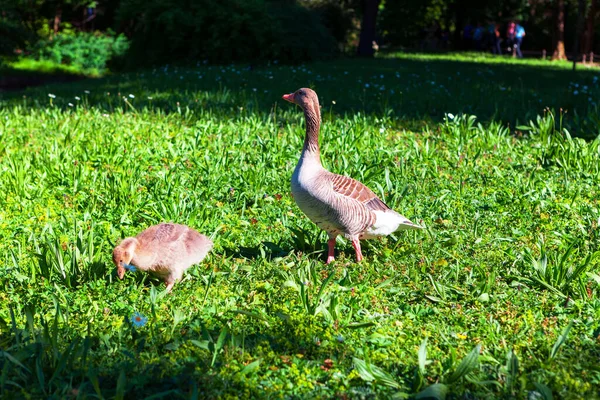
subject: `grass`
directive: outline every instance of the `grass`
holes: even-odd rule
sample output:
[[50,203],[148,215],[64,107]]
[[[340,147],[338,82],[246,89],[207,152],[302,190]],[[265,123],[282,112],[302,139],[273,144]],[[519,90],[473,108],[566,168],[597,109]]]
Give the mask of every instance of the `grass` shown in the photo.
[[73,66],[61,64],[46,60],[37,60],[24,57],[14,59],[4,60],[1,71],[2,71],[3,75],[14,75],[41,74],[50,75],[54,74],[75,75],[80,75],[99,76],[98,71],[83,71]]
[[[348,398],[403,397],[546,398],[594,398],[600,384],[599,212],[600,146],[598,141],[573,137],[597,137],[598,72],[559,70],[551,64],[493,65],[466,60],[433,58],[423,61],[416,55],[370,61],[346,60],[295,67],[279,66],[173,67],[33,89],[4,96],[0,115],[0,253],[5,268],[0,272],[0,394],[5,398],[38,397],[81,398],[174,397],[186,398],[291,397]],[[326,236],[301,214],[290,195],[289,181],[303,141],[303,122],[300,110],[280,100],[281,95],[310,84],[318,91],[323,106],[322,155],[327,168],[362,180],[395,209],[427,226],[423,232],[406,232],[364,243],[365,261],[356,265],[351,244],[339,242],[336,263],[324,265]],[[216,246],[205,262],[191,269],[170,295],[163,294],[164,285],[137,272],[118,280],[111,262],[111,247],[120,239],[161,221],[183,222],[213,237]]]

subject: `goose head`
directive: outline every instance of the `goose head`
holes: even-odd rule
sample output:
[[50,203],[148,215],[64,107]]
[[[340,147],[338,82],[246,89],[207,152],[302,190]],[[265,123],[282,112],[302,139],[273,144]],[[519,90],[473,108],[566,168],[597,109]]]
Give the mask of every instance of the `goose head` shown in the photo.
[[119,245],[114,248],[113,253],[113,262],[117,268],[117,274],[119,279],[123,279],[126,270],[125,266],[129,265],[135,254],[136,249],[139,243],[135,238],[131,237],[123,240]]
[[302,88],[292,93],[283,95],[282,98],[287,101],[298,105],[306,110],[308,108],[318,109],[319,105],[318,98],[316,92],[309,88]]

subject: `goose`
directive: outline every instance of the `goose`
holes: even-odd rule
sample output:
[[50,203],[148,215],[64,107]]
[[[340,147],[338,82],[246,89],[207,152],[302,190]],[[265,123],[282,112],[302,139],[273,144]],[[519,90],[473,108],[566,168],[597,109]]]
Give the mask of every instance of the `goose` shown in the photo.
[[316,92],[308,88],[302,88],[293,93],[283,95],[283,99],[302,107],[305,116],[306,132],[302,153],[291,178],[291,191],[297,205],[309,219],[329,235],[327,265],[334,260],[334,249],[337,236],[341,235],[351,241],[356,253],[356,259],[359,263],[363,258],[361,250],[360,240],[389,235],[397,230],[423,229],[386,205],[375,193],[362,183],[349,177],[332,173],[325,169],[321,163],[318,139],[321,120],[319,102]]
[[116,266],[119,279],[123,280],[126,269],[135,270],[136,268],[149,273],[165,281],[167,293],[171,291],[176,281],[180,280],[185,272],[189,267],[202,261],[214,245],[211,240],[188,226],[171,223],[162,223],[150,227],[140,233],[135,237],[129,237],[122,240],[113,250],[113,262]]

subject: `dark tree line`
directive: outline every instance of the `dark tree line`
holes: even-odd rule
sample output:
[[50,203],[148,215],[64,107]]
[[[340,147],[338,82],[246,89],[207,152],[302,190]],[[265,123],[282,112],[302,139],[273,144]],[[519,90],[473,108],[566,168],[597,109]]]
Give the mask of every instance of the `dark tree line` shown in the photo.
[[26,52],[41,40],[52,40],[53,35],[92,31],[124,33],[132,42],[130,52],[135,59],[156,63],[174,59],[194,59],[203,58],[219,62],[248,60],[254,57],[287,61],[297,61],[331,57],[341,52],[356,52],[362,56],[371,57],[378,48],[422,48],[423,37],[434,30],[443,33],[445,49],[464,49],[463,32],[466,24],[489,23],[505,24],[516,19],[527,29],[525,48],[545,51],[555,59],[565,59],[567,54],[590,54],[600,42],[595,29],[598,19],[597,0],[283,0],[0,0],[0,53]]

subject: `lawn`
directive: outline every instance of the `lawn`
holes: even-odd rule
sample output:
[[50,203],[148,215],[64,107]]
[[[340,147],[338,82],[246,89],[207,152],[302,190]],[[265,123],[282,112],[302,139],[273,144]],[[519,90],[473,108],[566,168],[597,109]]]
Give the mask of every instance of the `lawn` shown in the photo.
[[[467,54],[457,56],[391,55],[373,60],[341,60],[303,65],[172,66],[2,94],[0,108],[0,255],[4,268],[0,270],[0,395],[4,398],[141,398],[146,396],[184,398],[405,398],[421,392],[421,398],[600,398],[600,151],[599,126],[600,71],[538,61],[499,61]],[[290,194],[290,178],[302,148],[304,125],[301,109],[281,100],[281,95],[309,85],[319,93],[322,107],[321,152],[326,168],[361,180],[394,209],[427,227],[422,231],[400,232],[384,239],[363,242],[364,261],[357,265],[351,244],[339,239],[337,261],[325,266],[326,238],[299,210]],[[138,272],[118,280],[110,257],[117,241],[163,220],[186,224],[212,237],[216,245],[210,255],[166,295],[162,283]],[[138,313],[148,319],[141,327],[131,319]]]

